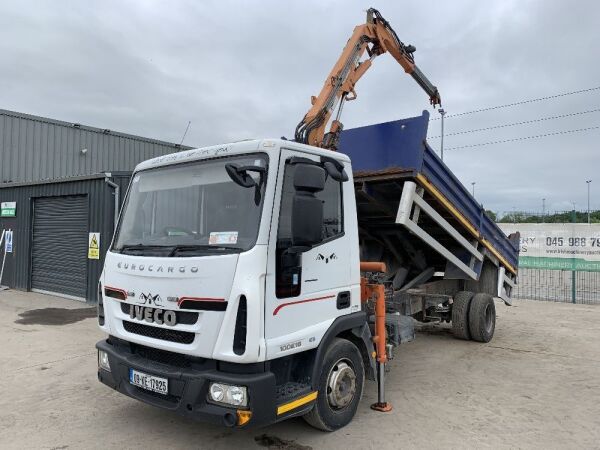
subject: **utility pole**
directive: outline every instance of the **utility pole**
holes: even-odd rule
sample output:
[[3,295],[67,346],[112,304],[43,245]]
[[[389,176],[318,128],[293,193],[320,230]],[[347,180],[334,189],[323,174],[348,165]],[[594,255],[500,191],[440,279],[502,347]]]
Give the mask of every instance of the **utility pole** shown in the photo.
[[476,182],[471,182],[472,188],[472,196],[475,197],[475,186]]
[[542,198],[542,223],[546,222],[545,221],[545,198]]
[[590,224],[590,182],[591,184],[592,180],[586,180],[587,188],[587,212],[588,224]]
[[444,109],[442,108],[438,109],[438,111],[441,115],[441,142],[440,149],[441,159],[443,162],[444,158],[444,117],[446,113]]
[[[572,271],[571,280],[571,287],[572,303],[576,304],[577,294],[577,288],[576,284],[577,284],[576,272],[575,259],[571,259],[572,263],[571,273]],[[572,223],[576,223],[576,217],[575,202],[571,202],[573,203],[572,217],[571,218]]]
[[513,206],[513,224],[517,223],[516,222],[516,208],[517,207]]

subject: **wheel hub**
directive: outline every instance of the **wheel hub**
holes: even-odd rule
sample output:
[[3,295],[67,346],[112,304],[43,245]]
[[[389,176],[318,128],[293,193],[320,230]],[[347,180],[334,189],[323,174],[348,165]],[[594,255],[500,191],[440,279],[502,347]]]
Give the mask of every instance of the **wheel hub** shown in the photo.
[[328,401],[330,406],[335,409],[341,409],[348,405],[352,400],[356,392],[356,375],[353,369],[346,360],[341,360],[334,364],[328,376],[327,387],[328,385],[327,393]]

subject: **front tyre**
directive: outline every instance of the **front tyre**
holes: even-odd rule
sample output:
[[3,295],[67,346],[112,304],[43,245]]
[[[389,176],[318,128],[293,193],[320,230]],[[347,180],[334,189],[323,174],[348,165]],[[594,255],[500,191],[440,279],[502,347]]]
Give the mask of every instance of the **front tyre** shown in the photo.
[[303,417],[312,426],[323,431],[334,431],[347,425],[353,419],[362,396],[365,376],[362,357],[357,347],[345,339],[335,338],[326,353],[323,362],[319,378],[317,399],[313,409]]

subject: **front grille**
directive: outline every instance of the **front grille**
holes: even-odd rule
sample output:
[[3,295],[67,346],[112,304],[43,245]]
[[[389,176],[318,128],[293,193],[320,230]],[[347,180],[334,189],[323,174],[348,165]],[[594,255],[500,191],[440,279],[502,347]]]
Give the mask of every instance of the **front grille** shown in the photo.
[[131,343],[131,349],[133,353],[143,358],[167,365],[183,368],[191,367],[191,359],[186,355],[153,348]]
[[[192,325],[196,323],[198,319],[199,314],[194,312],[180,311],[175,311],[176,319],[177,323],[179,324]],[[121,303],[121,311],[125,314],[130,315],[130,304],[125,303]]]
[[212,301],[197,301],[189,299],[183,299],[180,304],[180,308],[186,309],[208,311],[226,311],[228,302],[222,300]]
[[173,342],[184,344],[190,344],[194,341],[195,335],[194,333],[170,329],[155,327],[127,321],[123,321],[123,326],[127,332],[144,336],[151,338]]

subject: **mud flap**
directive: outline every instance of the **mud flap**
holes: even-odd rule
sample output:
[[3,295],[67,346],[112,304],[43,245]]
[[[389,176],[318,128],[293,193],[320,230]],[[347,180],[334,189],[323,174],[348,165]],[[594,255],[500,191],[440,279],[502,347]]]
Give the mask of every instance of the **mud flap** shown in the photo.
[[375,359],[373,355],[375,353],[371,350],[373,346],[372,335],[369,327],[366,323],[360,327],[352,329],[352,333],[363,341],[366,351],[368,360],[368,364],[365,364],[365,377],[370,380],[375,381],[377,372]]

